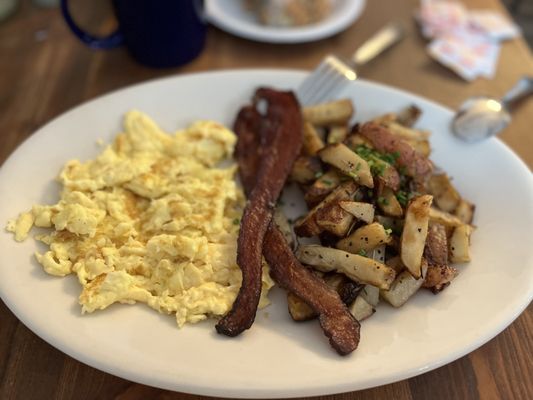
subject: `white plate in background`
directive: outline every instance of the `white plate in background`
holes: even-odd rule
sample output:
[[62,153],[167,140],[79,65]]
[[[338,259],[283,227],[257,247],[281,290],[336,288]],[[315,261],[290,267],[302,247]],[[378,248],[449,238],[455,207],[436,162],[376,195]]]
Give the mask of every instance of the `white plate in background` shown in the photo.
[[313,24],[295,27],[278,27],[262,25],[258,22],[253,14],[243,8],[241,0],[207,0],[205,5],[207,18],[209,22],[221,29],[237,36],[256,41],[275,43],[298,43],[314,41],[332,36],[346,29],[358,19],[365,8],[366,0],[333,0],[332,13],[323,20]]
[[[358,81],[346,86],[344,95],[353,98],[359,122],[415,102],[424,112],[418,126],[432,131],[433,160],[453,177],[459,192],[476,204],[475,230],[472,240],[472,263],[458,267],[461,273],[448,288],[436,296],[424,289],[398,310],[381,303],[373,317],[362,322],[360,347],[348,357],[340,357],[331,349],[317,322],[293,323],[289,317],[284,293],[279,289],[272,292],[272,305],[259,312],[252,328],[237,338],[226,338],[215,333],[213,319],[178,330],[173,316],[161,315],[143,305],[113,305],[109,309],[81,316],[77,299],[81,289],[75,277],[57,278],[45,274],[32,255],[39,247],[31,237],[22,244],[14,242],[11,234],[0,230],[0,296],[17,317],[34,332],[59,350],[93,367],[130,380],[171,390],[214,396],[262,398],[312,396],[356,390],[385,384],[420,374],[452,361],[472,351],[499,333],[515,319],[530,302],[533,294],[533,260],[530,239],[533,226],[533,177],[527,167],[503,144],[494,138],[476,145],[466,145],[449,134],[451,110],[412,94],[366,81]],[[53,180],[64,163],[73,158],[84,160],[95,157],[101,150],[96,144],[98,138],[109,142],[118,132],[123,114],[134,107],[147,113],[169,132],[198,119],[216,119],[230,126],[240,106],[248,101],[256,87],[267,85],[279,88],[295,88],[306,75],[302,72],[279,70],[235,70],[173,77],[133,86],[90,101],[56,118],[27,139],[9,158],[0,170],[0,224],[37,203],[57,201],[58,186]],[[285,207],[291,217],[304,212],[303,204],[292,205],[297,196],[285,194]]]

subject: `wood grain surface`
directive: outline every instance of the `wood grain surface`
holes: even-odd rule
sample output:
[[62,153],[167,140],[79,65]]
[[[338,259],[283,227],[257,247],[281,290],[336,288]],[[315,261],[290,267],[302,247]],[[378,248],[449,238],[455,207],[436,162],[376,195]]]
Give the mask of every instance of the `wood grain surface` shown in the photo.
[[[418,2],[413,0],[367,0],[367,7],[359,21],[343,33],[325,40],[301,45],[278,45],[257,43],[235,37],[210,27],[205,50],[195,61],[181,68],[162,70],[149,69],[135,63],[124,49],[102,52],[89,50],[74,38],[67,29],[57,9],[40,9],[23,0],[16,14],[0,25],[0,164],[4,161],[25,138],[48,121],[82,102],[121,87],[154,78],[191,72],[233,68],[265,67],[311,69],[329,52],[347,55],[375,31],[390,20],[403,20],[409,34],[403,42],[360,71],[365,78],[408,90],[454,108],[470,95],[477,94],[502,95],[521,75],[533,73],[533,58],[524,40],[512,40],[503,46],[495,79],[466,83],[450,71],[431,60],[424,49],[426,44],[413,20],[413,14]],[[351,399],[533,399],[533,309],[530,305],[510,327],[482,347],[452,363],[417,377],[381,387],[350,393],[320,397],[324,399],[346,400]],[[93,369],[63,354],[32,333],[0,301],[0,399],[183,399],[198,400],[204,397],[170,392],[133,383]],[[501,137],[531,168],[533,164],[533,100],[521,104],[514,115],[514,123]],[[72,1],[74,11],[83,25],[99,32],[111,31],[114,23],[107,0],[83,1]],[[496,0],[471,0],[463,2],[472,8],[490,8],[504,12],[503,6]]]

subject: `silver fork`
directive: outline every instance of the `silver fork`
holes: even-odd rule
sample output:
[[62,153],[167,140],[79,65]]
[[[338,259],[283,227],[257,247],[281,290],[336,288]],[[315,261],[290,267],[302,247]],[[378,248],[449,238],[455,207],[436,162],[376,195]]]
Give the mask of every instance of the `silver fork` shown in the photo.
[[375,34],[361,45],[348,60],[344,61],[338,57],[333,55],[328,55],[318,66],[300,85],[296,91],[298,98],[302,105],[309,105],[329,100],[341,90],[347,82],[355,81],[358,77],[357,69],[366,64],[382,53],[403,38],[404,34],[404,30],[399,23],[390,23]]

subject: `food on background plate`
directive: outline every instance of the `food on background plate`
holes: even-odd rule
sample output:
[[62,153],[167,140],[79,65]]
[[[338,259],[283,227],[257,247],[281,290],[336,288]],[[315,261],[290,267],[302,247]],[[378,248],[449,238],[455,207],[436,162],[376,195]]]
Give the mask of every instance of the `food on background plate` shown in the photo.
[[[211,316],[222,316],[230,310],[241,284],[241,272],[236,262],[239,222],[245,202],[244,196],[234,179],[237,167],[233,164],[223,168],[218,166],[220,162],[231,157],[237,139],[231,131],[213,121],[199,121],[173,135],[166,134],[146,114],[131,110],[124,118],[124,130],[96,159],[83,162],[76,160],[68,161],[58,177],[63,187],[60,201],[53,205],[34,205],[31,211],[21,214],[17,220],[8,222],[8,230],[13,231],[17,240],[23,240],[33,225],[49,229],[36,237],[50,248],[47,252],[36,254],[37,259],[47,273],[58,276],[74,273],[83,287],[79,300],[83,313],[104,309],[112,304],[142,302],[162,313],[174,314],[178,325],[197,322]],[[259,308],[268,305],[267,294],[273,283],[266,265],[260,278]]]
[[332,0],[244,0],[243,5],[245,9],[252,13],[261,24],[269,26],[284,27],[291,27],[307,25],[319,22],[330,15],[332,7]]

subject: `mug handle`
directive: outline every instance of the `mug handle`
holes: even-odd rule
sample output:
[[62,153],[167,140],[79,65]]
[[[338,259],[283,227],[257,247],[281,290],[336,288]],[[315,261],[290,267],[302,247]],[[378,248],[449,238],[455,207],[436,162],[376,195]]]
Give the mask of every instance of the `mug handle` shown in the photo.
[[109,49],[117,47],[123,44],[124,40],[123,34],[118,29],[107,36],[103,37],[97,37],[90,34],[81,29],[74,21],[68,9],[68,0],[61,0],[61,8],[62,14],[67,24],[73,33],[83,42],[89,47],[95,49]]

